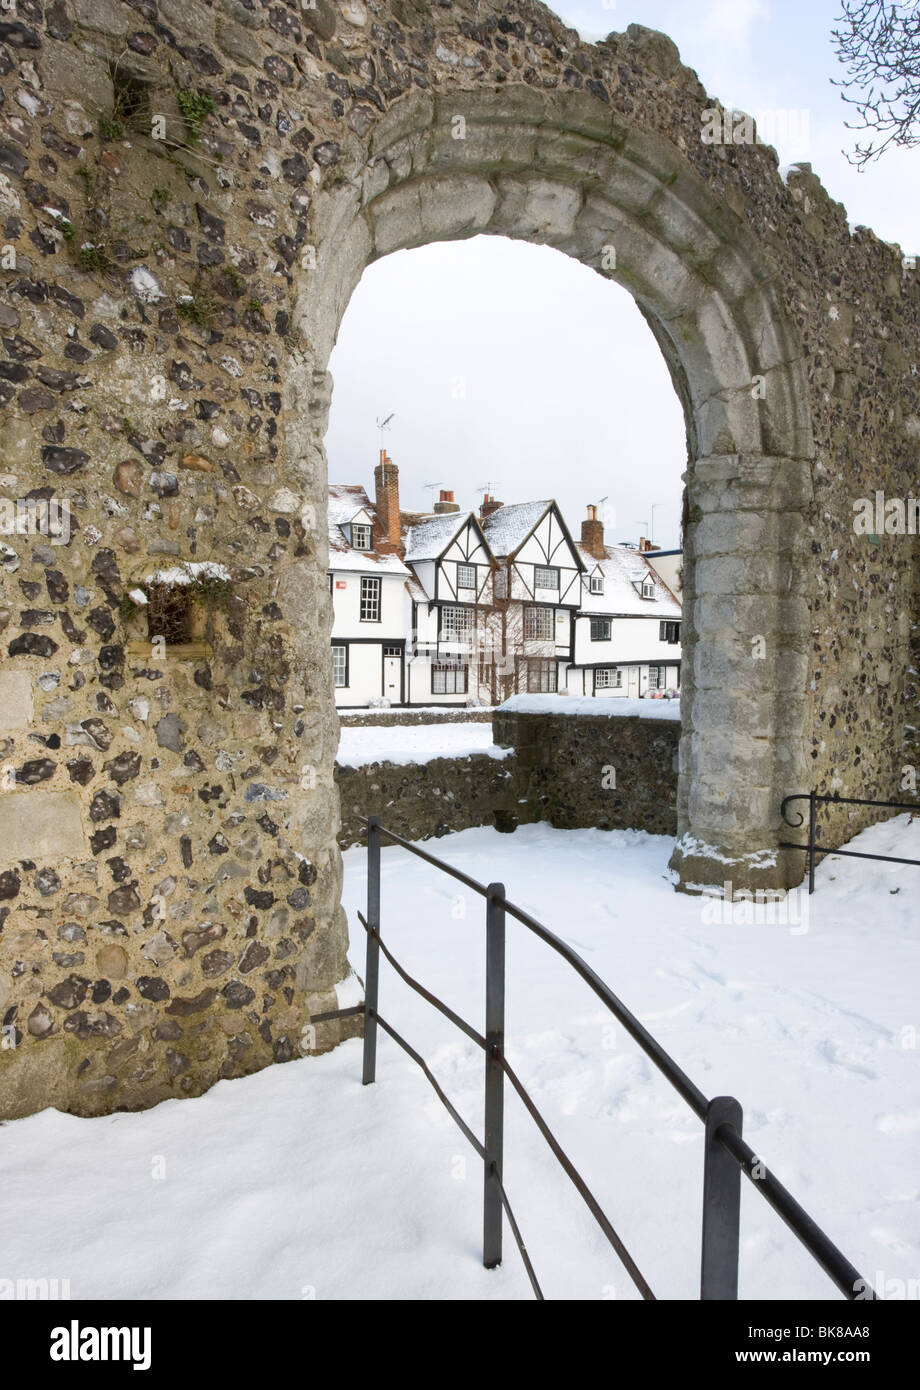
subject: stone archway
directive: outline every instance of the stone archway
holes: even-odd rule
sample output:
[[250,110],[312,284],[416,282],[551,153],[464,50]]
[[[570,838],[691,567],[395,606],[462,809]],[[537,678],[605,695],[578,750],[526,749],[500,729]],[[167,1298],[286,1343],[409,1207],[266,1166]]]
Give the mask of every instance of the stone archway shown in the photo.
[[786,886],[797,878],[776,849],[779,804],[789,785],[804,785],[808,617],[800,584],[813,445],[802,349],[778,298],[763,248],[721,198],[694,172],[673,142],[629,126],[586,94],[505,86],[500,93],[454,93],[440,100],[415,94],[394,107],[375,129],[361,183],[331,201],[314,271],[297,307],[298,325],[314,351],[313,372],[325,382],[324,398],[311,420],[310,450],[319,450],[329,411],[327,360],[351,293],[366,265],[393,251],[486,233],[550,245],[616,280],[633,294],[660,344],[684,408],[691,465],[687,476],[689,519],[685,541],[684,691],[679,796],[679,842],[673,861],[682,886],[735,884]]

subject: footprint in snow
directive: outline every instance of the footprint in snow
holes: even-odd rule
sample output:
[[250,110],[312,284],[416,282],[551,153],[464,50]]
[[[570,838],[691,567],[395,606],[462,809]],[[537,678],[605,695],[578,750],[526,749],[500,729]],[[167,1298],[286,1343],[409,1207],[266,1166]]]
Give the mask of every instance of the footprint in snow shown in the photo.
[[877,1122],[877,1128],[883,1133],[891,1135],[909,1134],[920,1132],[920,1112],[916,1111],[898,1114],[891,1114],[880,1118]]
[[856,1075],[872,1080],[878,1079],[877,1072],[857,1061],[852,1055],[848,1055],[838,1044],[829,1039],[824,1039],[817,1046],[817,1052],[834,1066],[839,1066]]

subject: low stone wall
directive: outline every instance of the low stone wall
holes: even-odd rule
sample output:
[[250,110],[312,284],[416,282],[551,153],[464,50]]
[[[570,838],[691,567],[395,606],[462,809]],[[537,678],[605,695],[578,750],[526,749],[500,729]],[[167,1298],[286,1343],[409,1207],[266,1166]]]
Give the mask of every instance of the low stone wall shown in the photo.
[[493,714],[495,744],[515,750],[503,762],[482,753],[409,764],[378,762],[358,767],[336,765],[335,776],[341,797],[341,848],[363,842],[362,817],[379,813],[388,827],[408,839],[423,839],[486,824],[508,832],[520,824],[544,821],[561,828],[635,828],[674,836],[677,828],[677,758],[681,727],[679,720],[617,715],[588,715],[500,709]]
[[515,780],[520,822],[542,820],[561,828],[634,828],[673,836],[677,831],[677,763],[681,726],[679,720],[615,715],[577,715],[497,710],[493,723],[495,743],[515,749]]
[[399,764],[380,762],[357,767],[336,765],[335,776],[341,799],[341,827],[338,841],[342,849],[363,842],[365,830],[360,820],[371,814],[380,814],[388,828],[409,839],[423,839],[488,824],[506,828],[515,803],[514,756],[501,760],[481,753],[458,758],[436,758],[424,763]]

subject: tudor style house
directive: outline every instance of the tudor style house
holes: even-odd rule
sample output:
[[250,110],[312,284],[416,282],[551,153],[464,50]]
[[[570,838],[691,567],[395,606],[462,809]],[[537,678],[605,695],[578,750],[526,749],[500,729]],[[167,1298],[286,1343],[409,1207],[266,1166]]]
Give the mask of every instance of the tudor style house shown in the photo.
[[380,527],[382,497],[378,483],[378,506],[374,508],[361,485],[330,485],[328,504],[329,560],[329,585],[333,601],[332,657],[335,703],[339,707],[366,706],[372,700],[386,700],[396,706],[407,702],[405,665],[408,619],[407,581],[412,576]]
[[504,505],[486,495],[483,505],[483,531],[495,563],[495,604],[491,624],[493,637],[480,680],[494,702],[514,693],[558,691],[564,683],[564,672],[573,655],[574,620],[581,603],[581,577],[585,565],[554,500]]
[[602,526],[592,505],[582,526],[582,541],[578,548],[585,565],[581,603],[575,622],[574,656],[566,674],[566,688],[571,694],[641,698],[679,689],[681,606],[655,567],[651,557],[657,552],[622,546],[605,546]]
[[487,617],[493,602],[493,562],[480,525],[473,513],[461,513],[450,492],[442,492],[435,515],[402,514],[404,557],[413,574],[407,589],[411,602],[410,644],[407,655],[408,704],[466,703],[470,698],[481,698],[480,662]]
[[515,693],[558,692],[583,695],[648,697],[678,691],[680,680],[680,604],[652,563],[650,547],[605,546],[603,528],[591,506],[577,544],[553,500],[507,505],[485,495],[479,516],[456,505],[452,492],[443,491],[431,514],[400,511],[397,468],[382,449],[375,473],[375,504],[359,484],[329,487],[329,581],[333,602],[332,658],[336,704],[343,708],[382,703],[417,706],[495,704]]

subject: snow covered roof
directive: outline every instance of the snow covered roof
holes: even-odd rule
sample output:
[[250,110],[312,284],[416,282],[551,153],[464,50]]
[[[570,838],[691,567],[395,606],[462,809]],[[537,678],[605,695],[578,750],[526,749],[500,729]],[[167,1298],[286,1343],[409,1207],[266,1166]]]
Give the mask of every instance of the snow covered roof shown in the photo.
[[437,559],[468,522],[472,514],[468,512],[449,513],[425,515],[407,514],[406,519],[409,523],[404,533],[405,557],[406,562]]
[[551,499],[503,506],[492,512],[481,521],[482,529],[490,548],[496,557],[505,557],[514,554],[526,540],[546,512],[553,504]]
[[413,574],[406,582],[406,589],[411,599],[418,603],[428,602],[428,596],[418,579]]
[[[602,600],[605,612],[629,615],[655,616],[679,619],[682,611],[681,605],[661,578],[649,563],[643,553],[616,546],[605,546],[605,558],[599,561],[579,543],[576,548],[590,573],[600,569],[605,579],[605,590]],[[654,596],[650,599],[643,599],[634,586],[648,579],[654,584]]]
[[396,554],[381,554],[374,550],[358,550],[351,546],[342,528],[347,526],[359,512],[365,511],[373,522],[376,518],[376,511],[362,485],[330,484],[328,491],[328,507],[329,569],[335,570],[378,572],[382,570],[395,574],[409,575],[409,571]]

